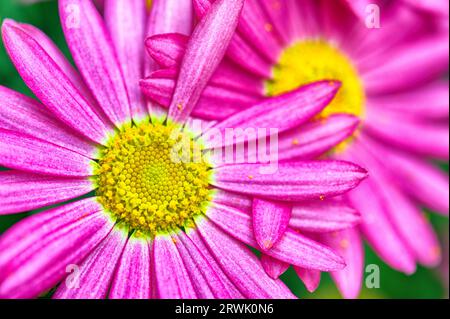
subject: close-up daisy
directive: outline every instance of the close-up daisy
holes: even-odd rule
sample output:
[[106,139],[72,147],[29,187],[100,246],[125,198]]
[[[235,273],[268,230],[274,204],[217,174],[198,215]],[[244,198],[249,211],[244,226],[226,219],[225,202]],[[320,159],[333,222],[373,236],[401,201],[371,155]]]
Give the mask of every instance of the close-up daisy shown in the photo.
[[[341,196],[359,185],[368,176],[365,169],[346,160],[314,159],[352,135],[359,121],[354,115],[331,115],[325,122],[319,119],[320,114],[340,98],[341,79],[319,79],[267,99],[256,99],[244,110],[223,116],[219,121],[209,121],[214,113],[222,114],[222,106],[213,103],[228,98],[220,83],[228,78],[234,86],[239,82],[231,75],[218,80],[216,69],[222,70],[227,62],[222,60],[235,35],[245,0],[217,0],[208,8],[194,29],[191,0],[153,0],[149,14],[144,0],[106,0],[101,13],[91,0],[59,0],[58,5],[62,27],[76,70],[45,33],[31,25],[5,19],[2,25],[3,43],[14,66],[37,100],[0,86],[0,165],[8,169],[0,172],[0,216],[35,211],[0,235],[0,298],[33,298],[45,295],[60,299],[79,298],[111,299],[148,298],[292,298],[296,297],[278,277],[287,265],[293,265],[308,287],[317,285],[317,273],[344,269],[348,255],[335,247],[347,248],[354,240],[334,236],[320,235],[325,231],[347,231],[359,223],[360,217]],[[220,152],[239,147],[240,139],[216,139],[232,129],[256,128],[258,145],[280,134],[277,168],[270,172],[263,161],[222,162]],[[176,76],[145,57],[144,39],[161,33],[175,33],[183,39],[183,56],[177,62]],[[147,103],[140,92],[141,85],[148,96],[167,92],[140,79],[155,73],[165,76],[173,86],[167,112],[156,103]],[[292,146],[281,137],[289,134],[298,139],[296,154],[304,154],[301,159],[291,159]],[[197,119],[205,103],[211,103],[210,118]],[[255,250],[263,253],[259,259]]]
[[[288,161],[323,156],[329,158],[344,159],[357,163],[369,171],[370,177],[345,197],[361,215],[362,221],[359,226],[341,231],[322,229],[309,230],[319,241],[332,247],[344,257],[347,267],[331,274],[344,297],[353,298],[359,296],[363,271],[363,247],[360,240],[362,235],[385,263],[394,269],[409,275],[414,273],[418,264],[430,267],[436,267],[441,259],[441,250],[433,228],[424,213],[424,208],[447,217],[449,209],[449,176],[437,167],[436,161],[449,161],[449,129],[448,80],[444,79],[448,69],[448,1],[407,1],[283,0],[246,0],[239,23],[224,60],[210,80],[193,114],[203,119],[220,121],[239,112],[251,109],[253,105],[296,90],[300,87],[320,80],[338,80],[342,85],[333,102],[310,122],[280,134],[280,161]],[[151,99],[168,108],[189,37],[174,33],[147,38],[146,44],[149,54],[164,69],[154,72],[142,82],[143,91]],[[352,136],[330,150],[325,148],[306,151],[303,144],[307,142],[301,135],[304,126],[319,123],[332,125],[335,116],[350,115],[359,118],[359,127]],[[284,220],[295,228],[297,217],[287,215],[275,204],[262,216],[247,205],[247,210],[252,216],[255,235],[263,232],[276,220]],[[214,1],[210,0],[193,0],[197,19],[201,21]],[[281,263],[280,275],[288,266]],[[265,112],[261,107],[257,112]]]

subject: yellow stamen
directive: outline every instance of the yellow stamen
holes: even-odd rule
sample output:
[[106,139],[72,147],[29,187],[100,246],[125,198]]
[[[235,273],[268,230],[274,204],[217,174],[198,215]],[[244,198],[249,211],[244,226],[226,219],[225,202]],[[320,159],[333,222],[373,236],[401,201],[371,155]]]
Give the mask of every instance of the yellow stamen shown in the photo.
[[[97,197],[99,201],[108,212],[115,218],[123,222],[135,231],[150,236],[184,227],[195,217],[204,214],[211,196],[209,185],[211,174],[210,165],[203,161],[193,161],[193,148],[201,148],[198,142],[194,141],[188,133],[181,131],[179,127],[173,124],[167,126],[159,123],[142,123],[138,126],[127,127],[111,138],[103,150],[95,174],[96,182],[98,186]],[[185,147],[179,147],[181,142]]]

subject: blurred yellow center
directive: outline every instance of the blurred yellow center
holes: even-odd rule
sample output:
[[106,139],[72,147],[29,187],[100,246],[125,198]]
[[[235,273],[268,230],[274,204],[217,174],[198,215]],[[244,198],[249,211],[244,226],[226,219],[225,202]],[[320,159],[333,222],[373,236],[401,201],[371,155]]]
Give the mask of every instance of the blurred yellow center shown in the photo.
[[273,79],[266,81],[266,94],[269,96],[274,96],[291,91],[303,85],[322,80],[338,80],[342,82],[342,86],[335,98],[320,115],[320,117],[326,117],[332,114],[341,113],[349,113],[363,118],[365,97],[363,86],[356,69],[347,56],[334,46],[322,40],[305,40],[296,43],[285,50],[282,54],[277,65],[273,68]]
[[123,222],[136,231],[150,236],[189,226],[193,218],[204,213],[211,196],[209,185],[211,171],[209,164],[203,161],[201,145],[194,140],[188,133],[180,131],[179,127],[171,125],[143,123],[138,126],[127,127],[112,138],[102,152],[98,167],[95,172],[98,189],[97,194],[99,202],[119,221]]

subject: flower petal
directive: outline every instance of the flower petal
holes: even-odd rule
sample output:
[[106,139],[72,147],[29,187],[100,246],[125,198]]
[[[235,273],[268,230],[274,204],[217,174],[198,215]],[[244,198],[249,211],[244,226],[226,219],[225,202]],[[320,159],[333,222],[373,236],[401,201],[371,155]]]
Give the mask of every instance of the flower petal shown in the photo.
[[155,277],[158,297],[162,299],[196,299],[197,296],[186,268],[174,242],[174,238],[168,235],[157,235],[153,242],[153,253]]
[[95,188],[92,182],[84,178],[64,178],[52,177],[44,175],[37,175],[13,170],[11,171],[0,171],[0,215],[7,214],[18,213],[36,209],[66,201],[87,194]]
[[269,276],[273,279],[277,279],[288,269],[290,265],[286,263],[271,257],[263,253],[261,257],[261,263],[264,269]]
[[256,240],[260,248],[264,251],[271,249],[283,236],[288,226],[292,208],[284,203],[271,201],[255,198],[253,201],[253,215],[252,213],[253,228]]
[[95,163],[88,158],[53,144],[31,137],[0,128],[0,164],[6,167],[36,173],[40,173],[59,176],[84,177],[92,175],[93,166]]
[[321,272],[317,270],[306,269],[298,267],[294,267],[294,269],[299,277],[301,279],[305,286],[307,290],[311,293],[315,291],[318,287],[320,283],[321,276]]
[[35,297],[54,286],[59,281],[70,271],[69,267],[82,261],[107,235],[113,226],[104,214],[100,205],[93,199],[85,199],[26,218],[9,229],[0,239],[0,296],[11,298],[30,298]]
[[61,284],[53,296],[54,299],[105,299],[112,281],[116,267],[127,241],[127,231],[115,227],[103,241],[79,266],[79,273],[77,273],[76,281],[74,285],[70,285],[66,282]]
[[[192,111],[199,99],[203,90],[225,54],[226,50],[237,25],[239,16],[243,6],[243,0],[218,0],[212,5],[211,9],[199,23],[191,36],[181,68],[176,88],[171,106],[169,110],[169,117],[175,121],[184,122]],[[214,39],[214,41],[210,41],[206,39]]]
[[232,281],[247,298],[256,299],[270,298],[281,299],[292,299],[294,297],[287,287],[279,280],[273,280],[264,272],[258,259],[253,253],[242,244],[230,237],[220,230],[209,221],[204,220],[197,224],[200,233],[203,239],[222,267]]
[[75,0],[63,0],[59,2],[59,11],[62,25],[65,37],[75,62],[89,87],[97,100],[100,106],[111,121],[118,126],[122,125],[123,123],[131,120],[130,111],[130,102],[124,80],[114,48],[101,16],[91,1]]
[[[326,271],[342,269],[345,264],[341,258],[328,248],[311,240],[304,236],[288,228],[279,242],[269,250],[265,252],[268,255],[284,262],[306,268],[317,269]],[[258,249],[258,245],[254,238],[251,219],[250,215],[241,212],[233,208],[224,206],[216,203],[210,210],[207,215],[211,220],[230,235],[238,239],[244,243]]]
[[151,279],[150,256],[149,244],[147,240],[137,237],[133,235],[127,242],[121,257],[118,263],[116,272],[109,293],[109,299],[150,299],[151,295]]
[[94,108],[72,80],[39,44],[37,40],[32,37],[17,24],[11,20],[4,20],[2,27],[2,34],[5,46],[13,63],[26,84],[33,92],[51,111],[56,117],[89,139],[100,144],[104,142],[110,129],[109,125],[104,123],[93,109]]
[[344,193],[357,186],[361,181],[367,177],[367,172],[359,166],[348,162],[332,161],[300,161],[298,162],[278,163],[277,171],[271,174],[265,172],[266,166],[258,164],[241,164],[224,166],[215,169],[215,179],[212,183],[216,187],[226,190],[268,199],[288,201],[299,201],[313,199],[322,199],[326,197],[335,196]]

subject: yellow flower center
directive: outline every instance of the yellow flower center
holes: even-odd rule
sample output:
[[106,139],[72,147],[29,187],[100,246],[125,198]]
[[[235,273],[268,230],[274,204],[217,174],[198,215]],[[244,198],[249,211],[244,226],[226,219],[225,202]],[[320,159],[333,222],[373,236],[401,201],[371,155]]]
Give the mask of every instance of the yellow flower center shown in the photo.
[[274,96],[291,91],[303,85],[322,80],[338,80],[342,82],[342,86],[334,99],[322,112],[318,117],[325,118],[332,114],[343,113],[352,114],[361,118],[364,116],[365,95],[363,85],[356,69],[349,58],[337,48],[328,42],[318,39],[310,39],[297,42],[285,50],[280,57],[278,64],[273,68],[273,78],[266,82],[266,94],[269,96]]
[[126,127],[110,139],[105,148],[101,150],[101,156],[95,172],[95,176],[98,188],[97,193],[98,200],[113,217],[138,232],[152,237],[159,233],[163,233],[192,225],[192,218],[204,214],[212,195],[209,186],[211,175],[210,165],[205,161],[202,155],[203,147],[187,132],[181,131],[180,127],[174,124],[167,125],[161,124],[143,123],[137,126]]

